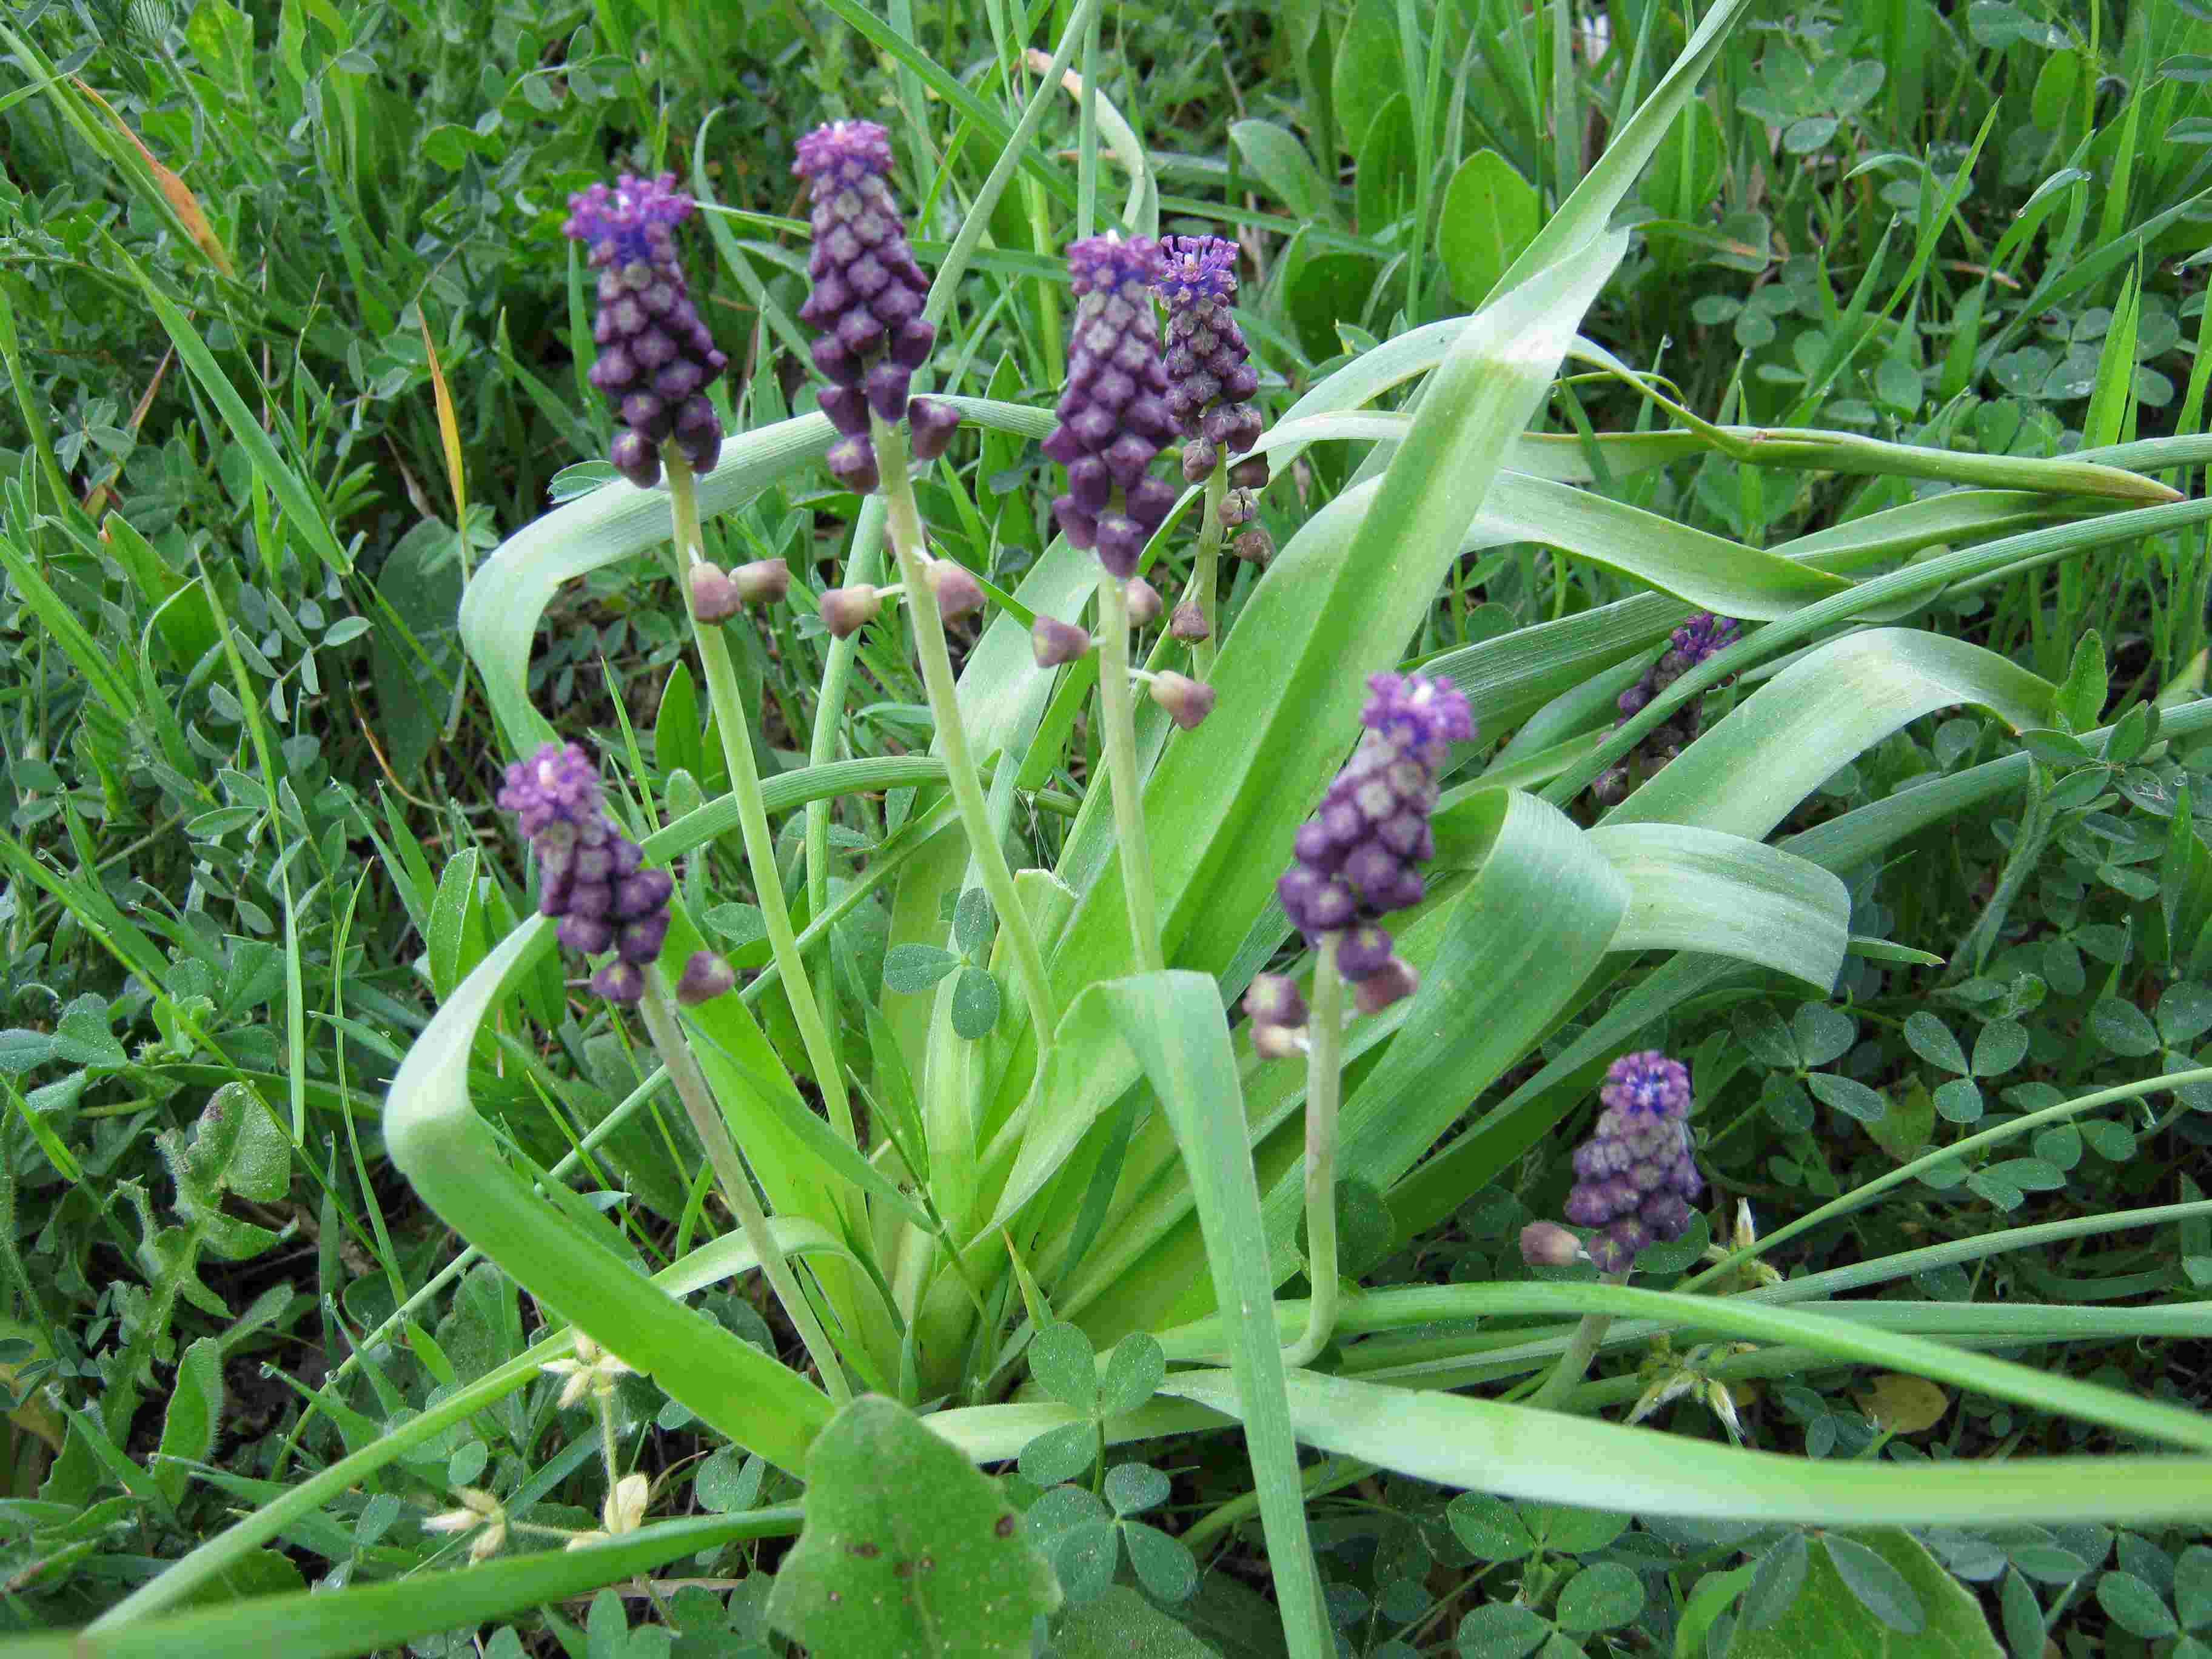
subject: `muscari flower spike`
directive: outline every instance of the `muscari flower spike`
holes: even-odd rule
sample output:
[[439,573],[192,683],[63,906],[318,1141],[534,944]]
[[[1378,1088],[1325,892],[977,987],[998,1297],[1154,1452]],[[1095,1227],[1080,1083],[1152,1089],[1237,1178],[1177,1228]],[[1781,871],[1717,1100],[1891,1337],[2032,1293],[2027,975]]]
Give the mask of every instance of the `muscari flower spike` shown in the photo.
[[623,835],[605,811],[597,769],[580,746],[555,742],[508,767],[496,804],[514,814],[539,861],[541,915],[558,920],[557,935],[563,946],[589,957],[613,949],[617,956],[592,975],[592,988],[612,1001],[635,1004],[644,994],[643,969],[657,960],[669,925],[668,904],[674,882],[667,871],[642,867],[642,849]]
[[1066,385],[1056,409],[1058,423],[1042,445],[1047,455],[1067,468],[1068,489],[1053,501],[1056,520],[1072,545],[1096,550],[1108,574],[1124,580],[1134,574],[1143,547],[1177,500],[1176,487],[1147,473],[1152,460],[1175,433],[1151,291],[1158,272],[1158,246],[1151,238],[1103,235],[1080,240],[1066,250],[1074,291],[1081,299],[1073,326]]
[[1417,866],[1435,851],[1429,820],[1437,796],[1436,775],[1452,743],[1471,741],[1475,730],[1465,696],[1438,678],[1380,673],[1371,676],[1361,744],[1326,792],[1321,805],[1297,834],[1292,865],[1276,886],[1286,915],[1313,948],[1334,937],[1338,969],[1352,982],[1362,1012],[1372,1012],[1413,989],[1414,971],[1395,954],[1394,941],[1378,918],[1419,902],[1425,889]]
[[[1185,479],[1197,483],[1213,470],[1222,449],[1238,456],[1251,449],[1261,429],[1261,416],[1249,404],[1257,388],[1257,375],[1248,362],[1249,351],[1229,302],[1237,290],[1237,246],[1224,238],[1201,235],[1170,238],[1163,244],[1156,288],[1169,309],[1165,365],[1170,412],[1189,441],[1182,457]],[[1240,465],[1237,487],[1249,489],[1267,483],[1267,463],[1258,459]]]
[[1677,1240],[1688,1227],[1692,1214],[1688,1203],[1703,1191],[1686,1120],[1692,1096],[1690,1075],[1686,1066],[1656,1049],[1624,1054],[1609,1067],[1599,1096],[1603,1109],[1589,1137],[1572,1155],[1577,1180],[1562,1210],[1568,1222],[1601,1230],[1587,1243],[1588,1256],[1605,1273],[1620,1272],[1632,1264],[1638,1251],[1649,1243]]
[[936,328],[922,316],[928,283],[913,257],[903,221],[886,182],[892,160],[886,129],[873,121],[846,120],[826,124],[799,139],[793,172],[810,184],[814,245],[808,268],[813,286],[798,316],[820,333],[811,349],[815,365],[832,384],[817,400],[840,435],[829,452],[829,465],[842,484],[866,495],[880,482],[871,432],[871,415],[889,423],[909,420],[914,454],[926,461],[943,453],[958,419],[949,404],[909,396],[910,376],[927,360]]
[[706,389],[728,366],[690,298],[672,230],[694,210],[692,198],[677,190],[672,172],[647,179],[624,173],[611,189],[603,182],[570,197],[563,233],[588,247],[588,263],[599,271],[593,334],[600,352],[589,376],[614,407],[619,428],[608,459],[633,483],[649,489],[660,476],[659,445],[672,438],[695,472],[710,472],[718,460],[724,433]]
[[[1617,726],[1641,710],[1682,675],[1739,640],[1741,626],[1738,620],[1698,611],[1673,631],[1667,647],[1635,684],[1619,696]],[[1591,785],[1592,795],[1601,803],[1609,805],[1624,799],[1638,781],[1677,756],[1698,734],[1703,694],[1682,705],[1669,719],[1646,734],[1633,751],[1597,777]]]

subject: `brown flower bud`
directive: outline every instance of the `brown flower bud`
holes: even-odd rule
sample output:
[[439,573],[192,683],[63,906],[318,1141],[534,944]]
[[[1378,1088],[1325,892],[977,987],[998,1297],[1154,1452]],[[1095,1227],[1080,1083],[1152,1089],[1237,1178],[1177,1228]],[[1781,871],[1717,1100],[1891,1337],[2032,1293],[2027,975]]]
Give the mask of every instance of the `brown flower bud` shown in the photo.
[[936,599],[942,618],[949,621],[981,609],[986,600],[983,592],[973,575],[963,567],[951,559],[938,559],[929,566],[927,581]]
[[1212,629],[1201,608],[1195,600],[1185,600],[1177,605],[1171,615],[1169,631],[1172,637],[1187,641],[1200,641],[1211,637]]
[[781,603],[787,595],[791,577],[785,560],[780,557],[749,562],[733,568],[729,574],[743,602],[748,605]]
[[1419,975],[1410,963],[1394,955],[1376,971],[1358,981],[1353,988],[1354,1002],[1360,1014],[1374,1014],[1418,989]]
[[1166,710],[1179,727],[1188,731],[1200,725],[1213,708],[1216,694],[1213,688],[1170,671],[1155,675],[1148,688],[1151,698]]
[[744,605],[740,586],[727,574],[712,563],[702,562],[691,566],[688,578],[693,616],[702,624],[718,624],[736,615]]
[[1163,607],[1163,601],[1157,590],[1140,577],[1130,579],[1126,586],[1127,612],[1132,626],[1140,629],[1148,626],[1158,618]]
[[1269,462],[1264,455],[1252,455],[1238,461],[1229,471],[1228,478],[1231,487],[1255,489],[1264,489],[1271,477]]
[[880,591],[872,585],[829,589],[821,595],[818,609],[831,635],[841,639],[849,637],[876,617],[882,606]]
[[1039,668],[1050,668],[1077,660],[1092,649],[1093,637],[1083,628],[1046,615],[1038,615],[1031,629],[1033,654]]
[[1255,526],[1237,536],[1231,544],[1232,556],[1264,565],[1270,562],[1276,550],[1272,538],[1263,527]]
[[1553,1221],[1537,1221],[1526,1225],[1520,1235],[1520,1249],[1525,1263],[1532,1267],[1568,1267],[1583,1257],[1583,1248],[1580,1240],[1572,1231]]

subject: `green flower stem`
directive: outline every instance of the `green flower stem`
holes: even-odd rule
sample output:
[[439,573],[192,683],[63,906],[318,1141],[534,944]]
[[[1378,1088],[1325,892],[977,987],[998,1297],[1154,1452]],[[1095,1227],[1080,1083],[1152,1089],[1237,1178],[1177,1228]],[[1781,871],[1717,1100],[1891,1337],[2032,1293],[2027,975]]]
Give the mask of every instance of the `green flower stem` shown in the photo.
[[1054,1001],[1043,960],[1030,917],[1018,899],[1000,835],[994,827],[964,726],[942,621],[923,567],[924,533],[909,473],[905,434],[878,418],[872,429],[891,542],[905,587],[923,677],[947,771],[947,779],[1002,934],[1007,940],[1036,1040],[1040,1066],[1054,1030]]
[[1130,672],[1129,620],[1125,583],[1103,572],[1099,587],[1102,630],[1098,684],[1103,742],[1110,783],[1128,919],[1139,970],[1158,971],[1164,968],[1135,741]]
[[1194,554],[1192,590],[1207,627],[1206,638],[1194,644],[1192,654],[1194,677],[1203,681],[1209,676],[1218,651],[1217,601],[1218,554],[1226,532],[1220,513],[1227,494],[1227,455],[1220,453],[1205,486],[1202,523]]
[[1309,1269],[1311,1293],[1305,1330],[1297,1342],[1284,1352],[1285,1364],[1304,1367],[1319,1355],[1334,1333],[1339,1300],[1339,1255],[1334,1182],[1341,1076],[1344,999],[1342,981],[1337,968],[1334,938],[1324,938],[1318,957],[1313,982],[1309,1033],[1309,1078],[1305,1108],[1306,1137],[1304,1194],[1310,1249]]
[[[793,930],[750,742],[750,722],[720,626],[702,624],[694,618],[693,629],[739,813],[747,859],[780,976],[832,1122],[848,1144],[859,1146],[853,1112],[836,1050],[813,994]],[[694,477],[688,464],[673,446],[663,446],[676,526],[679,566],[687,576],[690,565],[705,561]],[[688,581],[678,584],[689,615]]]
[[[853,1395],[835,1351],[774,1235],[733,1141],[686,1041],[658,968],[647,971],[641,1010],[650,1037],[705,1149],[723,1193],[772,1288],[814,1363],[830,1399],[842,1407]],[[610,1477],[613,1479],[612,1448],[609,1449]]]
[[[1572,1409],[1567,1399],[1581,1384],[1613,1322],[1613,1316],[1592,1313],[1582,1316],[1561,1356],[1548,1376],[1525,1402],[1533,1407],[1555,1410]],[[1626,1267],[1601,1275],[1601,1282],[1615,1285],[1625,1285],[1632,1269]]]
[[[809,752],[810,766],[821,766],[836,761],[848,679],[859,644],[858,633],[843,639],[832,639],[827,653]],[[809,802],[805,809],[804,850],[809,919],[822,916],[830,906],[829,833],[834,800],[826,798]],[[879,501],[872,497],[862,504],[844,577],[846,586],[872,584],[879,570],[884,515]],[[836,1018],[835,975],[827,970],[827,951],[820,959],[825,965],[824,979],[815,993],[826,1024],[833,1027]]]

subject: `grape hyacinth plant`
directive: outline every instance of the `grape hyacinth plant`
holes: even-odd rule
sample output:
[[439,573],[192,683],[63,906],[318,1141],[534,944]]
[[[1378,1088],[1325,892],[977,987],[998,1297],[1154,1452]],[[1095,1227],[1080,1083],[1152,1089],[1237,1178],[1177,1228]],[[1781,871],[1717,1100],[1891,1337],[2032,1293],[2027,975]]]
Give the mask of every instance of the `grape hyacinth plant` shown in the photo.
[[[826,456],[830,470],[847,487],[865,494],[881,489],[927,690],[951,790],[981,868],[983,885],[1008,941],[1042,1058],[1054,1028],[1054,1001],[1040,947],[1014,884],[969,744],[943,624],[982,608],[985,595],[972,574],[953,560],[929,558],[908,457],[932,462],[943,453],[957,423],[957,415],[942,401],[909,395],[914,374],[926,366],[936,331],[927,314],[928,285],[911,255],[903,220],[888,184],[892,156],[886,131],[871,121],[828,123],[799,138],[793,172],[810,186],[814,245],[808,268],[812,286],[799,315],[821,332],[812,349],[815,365],[832,384],[818,399],[840,435]],[[823,596],[824,621],[842,641],[866,624],[891,591],[859,580]]]
[[612,404],[619,428],[609,453],[610,462],[634,484],[648,489],[659,480],[663,443],[673,441],[694,472],[710,472],[719,459],[724,430],[707,391],[728,366],[692,301],[672,231],[695,210],[691,197],[678,190],[673,173],[647,179],[625,173],[612,187],[602,182],[571,197],[563,233],[588,248],[587,262],[599,271],[592,337],[600,351],[588,378]]
[[1276,885],[1286,916],[1316,954],[1310,1019],[1293,983],[1277,976],[1261,976],[1246,999],[1256,1050],[1266,1057],[1295,1051],[1302,1025],[1309,1061],[1305,1193],[1312,1295],[1305,1333],[1285,1354],[1287,1364],[1306,1364],[1320,1353],[1333,1328],[1338,1292],[1334,1172],[1341,1066],[1344,982],[1350,981],[1358,1012],[1372,1015],[1417,989],[1418,975],[1399,955],[1381,917],[1420,902],[1426,887],[1417,866],[1434,854],[1429,818],[1437,799],[1437,776],[1452,744],[1472,741],[1475,727],[1464,695],[1447,682],[1421,676],[1371,675],[1360,742],[1295,839],[1292,864]]
[[[1742,628],[1738,620],[1698,611],[1672,632],[1667,647],[1631,688],[1619,695],[1617,727],[1644,708],[1681,676],[1737,641]],[[1626,798],[1638,782],[1676,757],[1698,734],[1703,693],[1678,708],[1666,720],[1647,733],[1621,761],[1599,775],[1590,786],[1593,797],[1602,805],[1611,805]]]

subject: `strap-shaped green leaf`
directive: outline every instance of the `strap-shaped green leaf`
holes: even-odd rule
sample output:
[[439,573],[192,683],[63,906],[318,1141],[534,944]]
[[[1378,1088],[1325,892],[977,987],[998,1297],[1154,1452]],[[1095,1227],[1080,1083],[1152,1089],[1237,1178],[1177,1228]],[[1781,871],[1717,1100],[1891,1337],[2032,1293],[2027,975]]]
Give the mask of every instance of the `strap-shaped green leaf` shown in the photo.
[[[1817,1524],[1977,1525],[1996,1513],[2016,1523],[2121,1518],[2148,1522],[2200,1517],[2212,1497],[2212,1457],[2069,1457],[1915,1466],[1798,1458],[1452,1394],[1415,1392],[1299,1371],[1287,1379],[1291,1417],[1301,1442],[1436,1482],[1514,1498],[1648,1514]],[[1242,1415],[1232,1377],[1221,1370],[1172,1374],[1164,1391],[1233,1415]]]

